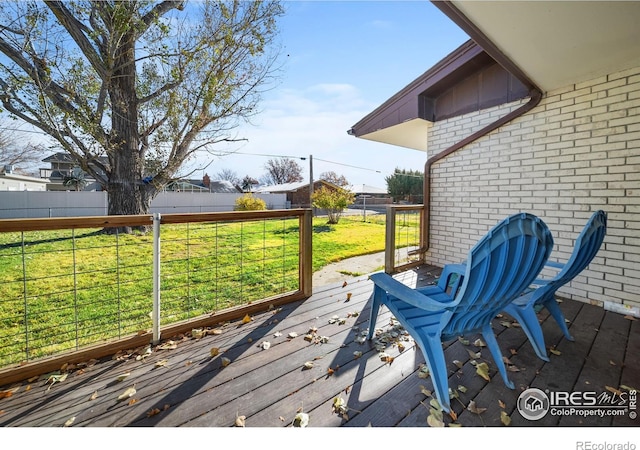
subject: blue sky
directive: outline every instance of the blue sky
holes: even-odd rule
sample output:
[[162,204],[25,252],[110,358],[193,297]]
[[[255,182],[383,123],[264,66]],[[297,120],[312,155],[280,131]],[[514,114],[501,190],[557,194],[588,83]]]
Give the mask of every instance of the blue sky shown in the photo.
[[356,138],[347,134],[349,128],[468,39],[467,35],[428,1],[285,1],[286,13],[280,22],[284,64],[280,80],[276,87],[264,95],[260,114],[252,119],[252,124],[239,129],[239,135],[249,140],[229,147],[235,154],[222,157],[204,156],[184,167],[195,179],[207,173],[213,178],[223,169],[233,170],[240,178],[249,175],[258,179],[265,173],[264,164],[274,156],[307,157],[307,160],[297,160],[304,169],[305,182],[309,176],[308,156],[313,154],[313,175],[316,180],[322,172],[332,171],[345,176],[352,185],[366,184],[386,188],[385,178],[396,167],[423,171],[426,153]]

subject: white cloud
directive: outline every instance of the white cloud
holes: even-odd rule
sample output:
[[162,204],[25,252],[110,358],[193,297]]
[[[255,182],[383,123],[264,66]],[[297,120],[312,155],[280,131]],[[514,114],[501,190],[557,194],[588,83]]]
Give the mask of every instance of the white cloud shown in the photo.
[[[253,121],[255,125],[241,128],[239,136],[246,137],[248,142],[227,147],[227,151],[236,150],[236,154],[215,158],[213,163],[204,171],[212,175],[223,169],[231,169],[241,177],[248,175],[258,178],[264,174],[264,164],[275,155],[305,158],[313,154],[313,172],[315,180],[322,172],[331,171],[344,175],[353,184],[371,184],[386,188],[384,177],[392,172],[395,167],[422,170],[427,155],[421,152],[355,138],[347,134],[348,129],[377,106],[363,99],[358,89],[349,84],[322,84],[313,85],[301,90],[286,89],[275,92],[273,96],[263,103],[264,109]],[[308,160],[299,162],[306,169],[302,172],[308,180]],[[199,160],[201,167],[211,161],[210,157]],[[197,167],[190,163],[190,169]]]

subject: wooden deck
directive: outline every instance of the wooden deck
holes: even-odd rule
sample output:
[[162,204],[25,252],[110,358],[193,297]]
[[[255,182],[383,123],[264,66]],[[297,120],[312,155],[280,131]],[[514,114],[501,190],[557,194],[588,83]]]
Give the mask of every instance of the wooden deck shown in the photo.
[[[385,351],[393,360],[385,363],[372,343],[355,341],[367,327],[372,283],[363,276],[345,286],[337,285],[316,288],[311,298],[253,316],[249,323],[225,323],[198,340],[189,336],[174,337],[175,349],[155,348],[150,354],[130,353],[119,358],[94,361],[68,370],[67,378],[54,383],[46,377],[2,388],[4,398],[0,398],[0,426],[7,427],[197,427],[233,427],[238,417],[243,415],[246,427],[289,427],[299,411],[309,415],[309,427],[427,427],[430,398],[421,391],[432,389],[430,379],[419,377],[423,356],[411,341],[394,335]],[[444,422],[470,426],[504,427],[503,410],[511,420],[509,427],[558,426],[638,426],[640,420],[621,417],[546,416],[537,422],[524,419],[515,407],[519,393],[529,386],[551,391],[581,391],[610,392],[623,386],[640,387],[640,322],[589,304],[566,300],[561,304],[576,342],[566,341],[554,322],[541,313],[547,345],[556,349],[549,364],[537,359],[523,333],[507,316],[494,319],[494,328],[503,352],[509,358],[511,379],[516,385],[515,391],[505,387],[486,348],[474,347],[475,336],[468,336],[469,343],[458,340],[446,344],[445,356],[450,365],[449,385],[459,393],[459,400],[451,400],[457,420],[445,414]],[[397,276],[410,285],[430,283],[440,270],[434,267],[424,266]],[[477,374],[470,355],[479,351],[491,369],[489,383]],[[392,332],[390,312],[383,308],[376,327]],[[346,411],[335,411],[334,400],[343,398]],[[486,411],[479,414],[466,409],[471,401]],[[118,397],[131,387],[136,393],[119,401]],[[312,362],[312,368],[304,369],[305,362]],[[268,350],[260,344],[270,342]],[[224,357],[231,362],[223,367]]]

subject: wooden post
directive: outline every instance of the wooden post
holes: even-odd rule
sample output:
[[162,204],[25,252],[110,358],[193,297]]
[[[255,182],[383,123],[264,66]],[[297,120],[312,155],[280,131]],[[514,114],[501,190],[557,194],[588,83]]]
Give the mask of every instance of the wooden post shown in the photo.
[[313,271],[312,264],[312,232],[313,228],[312,221],[312,210],[307,208],[302,216],[299,217],[300,229],[300,254],[299,263],[300,289],[305,297],[310,297],[312,294],[312,275]]

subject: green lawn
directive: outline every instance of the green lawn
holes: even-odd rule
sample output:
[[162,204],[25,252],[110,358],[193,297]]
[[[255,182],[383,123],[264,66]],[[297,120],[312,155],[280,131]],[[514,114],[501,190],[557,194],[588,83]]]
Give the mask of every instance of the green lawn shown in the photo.
[[[109,235],[90,230],[61,230],[0,234],[0,341],[0,366],[32,358],[50,355],[85,345],[132,334],[150,328],[153,290],[152,235]],[[161,322],[167,324],[288,292],[298,289],[299,229],[296,219],[236,223],[163,225],[161,235]],[[337,225],[329,225],[326,218],[313,218],[313,272],[326,265],[349,257],[384,251],[386,217],[371,215],[364,222],[362,217],[343,217]]]

